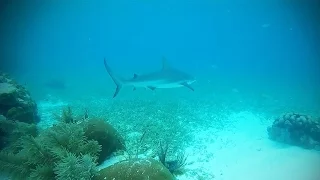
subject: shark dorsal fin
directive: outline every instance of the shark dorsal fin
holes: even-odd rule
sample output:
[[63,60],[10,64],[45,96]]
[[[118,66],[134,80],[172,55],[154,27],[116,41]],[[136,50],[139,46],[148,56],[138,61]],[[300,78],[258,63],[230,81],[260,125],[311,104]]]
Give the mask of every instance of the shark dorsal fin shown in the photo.
[[139,76],[136,74],[135,74],[133,75],[133,79],[135,79]]
[[165,70],[170,68],[169,64],[168,63],[166,58],[164,57],[162,57],[162,70]]

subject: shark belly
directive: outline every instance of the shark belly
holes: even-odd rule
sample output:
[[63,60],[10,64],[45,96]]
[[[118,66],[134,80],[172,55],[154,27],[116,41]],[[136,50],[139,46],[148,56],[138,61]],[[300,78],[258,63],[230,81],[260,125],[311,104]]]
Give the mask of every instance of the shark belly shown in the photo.
[[146,87],[151,88],[149,87],[156,88],[173,88],[182,87],[183,85],[181,83],[177,82],[170,82],[163,80],[153,80],[151,81],[144,81],[139,82],[139,81],[127,83],[127,85],[130,85],[136,87]]
[[175,83],[169,83],[167,84],[158,84],[154,87],[159,88],[163,88],[164,89],[169,88],[173,88],[182,87],[183,85]]

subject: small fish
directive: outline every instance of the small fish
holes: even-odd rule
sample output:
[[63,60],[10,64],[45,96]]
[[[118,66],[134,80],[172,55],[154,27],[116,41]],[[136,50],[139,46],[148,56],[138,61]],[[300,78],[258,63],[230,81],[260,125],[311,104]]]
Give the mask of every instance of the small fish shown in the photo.
[[133,86],[135,91],[136,87],[141,87],[148,88],[154,90],[160,88],[167,88],[186,87],[193,91],[195,90],[191,87],[192,83],[196,81],[195,78],[190,75],[186,73],[173,68],[169,66],[165,58],[163,58],[162,61],[162,69],[159,71],[147,74],[140,75],[134,74],[133,78],[126,80],[116,76],[111,69],[107,63],[106,59],[104,59],[104,64],[107,71],[110,76],[116,85],[116,89],[113,98],[116,97],[123,86]]

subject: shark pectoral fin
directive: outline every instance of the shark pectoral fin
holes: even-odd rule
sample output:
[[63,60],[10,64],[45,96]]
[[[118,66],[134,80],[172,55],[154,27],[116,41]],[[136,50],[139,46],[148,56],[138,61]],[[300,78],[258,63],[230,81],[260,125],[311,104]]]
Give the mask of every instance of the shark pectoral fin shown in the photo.
[[193,91],[194,91],[193,87],[192,87],[187,83],[182,83],[180,84],[188,88]]
[[154,90],[156,89],[156,87],[150,86],[148,86],[149,89]]

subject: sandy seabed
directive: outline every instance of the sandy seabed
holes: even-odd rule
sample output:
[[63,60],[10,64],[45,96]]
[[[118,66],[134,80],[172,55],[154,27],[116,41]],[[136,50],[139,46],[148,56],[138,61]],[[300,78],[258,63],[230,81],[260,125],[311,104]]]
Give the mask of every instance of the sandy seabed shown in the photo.
[[[193,141],[185,150],[188,156],[187,163],[184,169],[184,174],[176,176],[178,180],[257,180],[320,180],[320,152],[283,144],[272,141],[268,138],[267,127],[271,125],[272,121],[266,119],[263,115],[259,115],[249,111],[236,111],[238,112],[229,113],[224,116],[225,127],[223,129],[212,126],[205,128],[192,129]],[[46,103],[41,105],[46,111],[60,108],[67,103],[60,103],[54,107]],[[107,166],[117,162],[117,158],[113,158],[108,160],[103,166]],[[44,121],[41,123],[48,124],[48,122]]]
[[195,146],[189,147],[188,151],[190,155],[189,158],[189,163],[186,167],[186,174],[178,177],[179,180],[203,179],[226,180],[290,180],[320,180],[320,152],[282,144],[269,140],[266,131],[268,124],[261,123],[261,117],[255,115],[250,112],[242,112],[232,114],[228,117],[235,122],[225,131],[210,130],[195,132],[195,136],[199,137],[195,143]]

